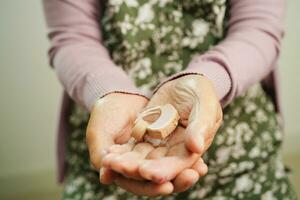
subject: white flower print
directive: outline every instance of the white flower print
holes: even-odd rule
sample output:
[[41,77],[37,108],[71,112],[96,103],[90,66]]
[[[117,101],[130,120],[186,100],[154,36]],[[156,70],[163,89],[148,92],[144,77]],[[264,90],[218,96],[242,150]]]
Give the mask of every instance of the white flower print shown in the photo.
[[250,113],[256,110],[257,109],[257,105],[253,102],[249,102],[246,106],[245,111],[246,113]]
[[138,24],[147,23],[151,22],[154,18],[154,12],[152,6],[148,3],[145,4],[139,8],[138,13],[138,15],[136,19],[136,23]]
[[239,169],[239,171],[243,171],[253,169],[254,165],[255,164],[251,161],[241,161],[243,162],[239,163],[238,167]]
[[166,73],[170,73],[172,71],[170,70],[180,71],[178,70],[182,69],[182,65],[180,63],[174,62],[169,62],[165,64],[164,67],[166,71]]
[[191,44],[191,40],[190,37],[184,37],[182,40],[182,45],[185,46],[189,46]]
[[221,6],[223,7],[216,7],[219,9],[212,9],[215,11],[216,17],[215,22],[218,36],[222,36],[223,34],[223,23],[225,15],[226,8],[224,7],[226,6]]
[[249,155],[249,157],[252,158],[258,157],[260,154],[260,148],[259,148],[256,146],[255,146],[250,150]]
[[280,141],[282,139],[283,135],[283,133],[278,130],[276,130],[274,134],[276,140]]
[[179,22],[182,17],[182,12],[180,12],[176,10],[175,10],[171,13],[173,13],[174,20],[175,22]]
[[220,144],[224,143],[225,139],[225,137],[220,136],[215,138],[215,143],[218,145],[222,145]]
[[250,179],[248,175],[244,175],[242,176],[238,178],[237,178],[235,186],[234,191],[239,193],[240,192],[246,192],[250,191],[253,187],[253,183],[254,184],[252,180]]
[[189,196],[191,199],[202,199],[210,190],[210,188],[206,187],[202,188],[201,188],[192,192]]
[[134,64],[133,65],[132,69],[129,70],[129,72],[130,76],[135,78],[144,79],[152,73],[151,64],[151,59],[147,57],[146,57],[139,60]]
[[126,5],[129,7],[138,7],[138,5],[139,5],[137,0],[125,0]]
[[265,112],[262,110],[260,109],[256,111],[256,116],[255,117],[258,123],[259,121],[259,123],[267,121],[268,119]]
[[172,0],[159,0],[159,5],[160,7],[164,7],[167,3],[172,2]]
[[114,6],[119,6],[124,3],[129,7],[137,7],[139,5],[137,0],[110,0],[110,1],[109,3]]
[[217,163],[219,164],[226,163],[228,160],[230,156],[231,152],[231,148],[229,147],[222,147],[218,149],[216,153]]
[[278,199],[274,197],[276,196],[274,196],[272,191],[268,191],[266,192],[262,195],[261,200],[275,200]]
[[130,21],[130,17],[127,13],[124,18],[124,21],[121,22],[120,21],[119,26],[121,30],[122,34],[124,34],[124,35],[128,33],[126,32],[132,31],[133,27],[133,25]]
[[77,189],[76,185],[74,184],[70,184],[65,187],[65,191],[68,193],[74,193]]
[[237,167],[236,163],[232,163],[227,167],[225,168],[220,171],[220,176],[224,176],[222,177],[228,176],[234,172],[235,169],[236,171],[236,165]]
[[84,194],[82,199],[85,200],[89,200],[93,198],[94,198],[95,195],[93,191],[88,191],[85,193]]
[[214,200],[226,200],[226,197],[222,196],[217,196],[212,199]]
[[85,178],[81,176],[77,177],[77,178],[74,182],[75,185],[80,185],[84,183],[85,182]]
[[109,2],[111,5],[118,6],[122,4],[123,2],[123,0],[110,0],[110,2]]
[[209,24],[203,20],[194,20],[192,24],[192,27],[193,35],[199,37],[204,38],[208,32],[209,30]]
[[258,194],[262,191],[261,190],[262,187],[260,183],[255,183],[254,188],[253,194],[254,192],[254,194]]
[[112,195],[111,195],[104,197],[103,200],[117,200],[116,196]]

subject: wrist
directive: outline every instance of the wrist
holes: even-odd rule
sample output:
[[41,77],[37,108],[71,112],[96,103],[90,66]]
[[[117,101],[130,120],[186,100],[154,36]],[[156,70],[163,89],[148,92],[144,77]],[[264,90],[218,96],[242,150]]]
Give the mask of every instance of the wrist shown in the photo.
[[134,93],[125,92],[121,91],[115,91],[113,92],[107,93],[107,94],[97,99],[96,100],[92,107],[92,110],[96,108],[103,107],[104,107],[111,104],[123,106],[126,105],[124,102],[136,103],[140,102],[144,104],[146,101],[147,103],[149,99],[146,97],[140,94]]
[[205,96],[209,94],[213,95],[217,97],[217,93],[213,83],[209,78],[203,75],[199,74],[191,73],[192,74],[187,74],[171,81],[175,86],[176,88],[176,85],[184,85],[184,87],[189,88],[193,91],[195,91],[192,93],[199,94],[196,96],[200,97],[201,96]]
[[161,86],[167,85],[171,82],[175,81],[185,76],[194,76],[204,80],[207,79],[211,82],[215,90],[219,100],[222,102],[226,98],[229,93],[230,95],[231,85],[231,79],[229,73],[225,70],[226,69],[217,63],[211,62],[205,61],[207,62],[199,63],[191,62],[187,69],[172,76],[163,81],[159,85],[154,91],[155,94]]
[[224,67],[219,64],[215,62],[207,61],[200,61],[198,62],[194,61],[196,62],[191,62],[186,71],[191,72],[197,73],[201,74],[209,79],[212,83],[216,91],[217,95],[219,99],[220,100],[224,99],[230,92],[231,86],[231,79],[229,74]]

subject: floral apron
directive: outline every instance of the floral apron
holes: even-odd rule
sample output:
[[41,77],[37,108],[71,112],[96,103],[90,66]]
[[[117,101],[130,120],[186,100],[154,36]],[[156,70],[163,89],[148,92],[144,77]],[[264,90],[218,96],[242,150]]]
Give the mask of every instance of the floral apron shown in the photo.
[[[106,2],[104,15],[101,21],[104,37],[104,42],[109,51],[114,62],[124,69],[138,87],[146,94],[153,90],[162,79],[182,70],[186,67],[193,56],[206,51],[224,38],[228,6],[226,0],[110,0]],[[224,111],[224,122],[216,135],[213,143],[209,149],[204,155],[204,159],[208,166],[208,174],[204,177],[193,187],[185,192],[164,197],[158,197],[157,199],[171,200],[175,199],[182,200],[198,199],[219,200],[241,199],[284,200],[296,199],[280,156],[280,148],[282,140],[282,133],[272,100],[264,91],[260,84],[256,84],[241,96],[236,98]],[[85,142],[85,131],[89,116],[85,110],[74,104],[70,118],[71,133],[69,134],[67,159],[68,167],[62,199],[83,200],[130,200],[149,199],[131,194],[120,188],[113,185],[107,186],[99,184],[98,174],[90,166],[87,146]]]

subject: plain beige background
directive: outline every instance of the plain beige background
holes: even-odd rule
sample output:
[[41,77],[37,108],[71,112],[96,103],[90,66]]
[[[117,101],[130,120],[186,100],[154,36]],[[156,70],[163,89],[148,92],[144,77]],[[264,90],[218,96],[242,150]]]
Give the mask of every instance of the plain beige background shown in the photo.
[[[53,71],[49,68],[46,51],[49,45],[46,36],[46,29],[43,16],[41,1],[37,0],[24,1],[16,0],[0,0],[0,7],[0,126],[1,130],[0,139],[0,199],[7,199],[53,199],[58,199],[58,193],[62,189],[55,184],[55,127],[61,89]],[[300,176],[300,142],[300,77],[300,25],[299,21],[300,15],[299,10],[300,0],[290,0],[286,26],[287,32],[283,45],[280,67],[282,83],[283,105],[285,117],[286,128],[284,150],[285,159],[294,172],[293,182],[297,184],[296,189],[300,190],[299,184]]]

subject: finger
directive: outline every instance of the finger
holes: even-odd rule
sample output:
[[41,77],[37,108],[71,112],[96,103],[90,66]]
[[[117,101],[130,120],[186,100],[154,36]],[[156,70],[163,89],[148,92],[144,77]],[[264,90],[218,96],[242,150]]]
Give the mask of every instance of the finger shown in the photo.
[[199,158],[199,160],[195,162],[191,168],[192,169],[196,171],[197,173],[198,171],[199,176],[202,177],[206,175],[208,171],[208,167],[207,166],[204,162],[202,158]]
[[[136,117],[136,115],[145,105],[148,101],[144,97],[136,96],[136,95],[112,93],[96,101],[92,109],[86,133],[86,141],[89,149],[89,153],[92,164],[94,168],[98,170],[101,168],[103,155],[106,149],[113,144],[125,143],[129,140],[131,133],[132,125]],[[123,106],[121,102],[124,102]],[[125,105],[130,105],[126,107]]]
[[133,149],[134,145],[134,143],[127,143],[125,144],[119,144],[113,145],[107,149],[107,153],[121,154],[127,152],[131,151]]
[[[105,122],[99,123],[104,120],[102,119],[98,119],[98,118],[94,116],[95,117],[92,116],[89,122],[89,124],[87,129],[86,140],[89,150],[90,159],[92,164],[94,168],[98,170],[101,168],[102,164],[102,159],[107,153],[107,149],[114,144],[115,144],[115,139],[116,135],[115,133],[114,137],[112,133],[107,133],[105,130]],[[117,135],[121,134],[122,135],[128,135],[128,131],[130,134],[129,125],[126,126],[124,124],[125,128],[124,127]],[[99,125],[100,124],[101,125],[102,124],[104,128],[103,127],[103,131]]]
[[[133,168],[131,165],[131,169],[125,169],[124,167],[123,171],[124,175],[129,178],[132,178],[136,180],[140,180],[144,179],[139,175],[138,169],[138,165],[143,161],[141,160],[137,161],[139,162],[135,162],[135,166]],[[158,147],[154,149],[146,156],[146,159],[155,159],[163,157],[167,152],[168,151],[167,147]],[[134,160],[134,158],[131,159]]]
[[188,149],[195,153],[203,154],[208,147],[209,142],[211,142],[214,136],[215,132],[212,131],[212,129],[215,125],[217,116],[218,103],[213,99],[209,97],[201,99],[201,103],[196,102],[193,106],[191,113],[189,117],[189,122],[186,131],[186,138],[185,142]]
[[113,171],[113,170],[101,167],[103,168],[100,169],[99,178],[99,179],[101,183],[106,185],[111,184],[112,184],[117,176],[116,172]]
[[131,152],[135,146],[135,144],[133,143],[127,143],[125,144],[117,144],[113,145],[108,148],[107,149],[106,153],[103,158],[102,163],[104,167],[111,168],[111,161],[117,157],[118,155],[123,154],[127,152]]
[[186,169],[182,171],[179,175],[177,175],[173,182],[174,186],[174,192],[182,192],[188,189],[194,185],[199,179],[201,177],[207,174],[208,170],[208,168],[206,164],[204,162],[202,158],[199,158],[193,165],[191,168],[192,169]]
[[103,142],[105,141],[99,142],[89,142],[92,141],[101,140],[98,138],[94,138],[98,136],[90,136],[87,140],[87,142],[89,150],[90,160],[92,165],[94,169],[99,170],[102,166],[103,158],[107,153],[108,152],[104,149],[114,144],[114,142],[112,138],[104,138],[102,139],[107,141]]
[[111,160],[120,154],[109,153],[111,154],[107,154],[103,157],[102,162],[102,167],[104,167],[110,169],[111,169]]
[[[220,105],[219,104],[219,108],[217,112],[215,122],[212,128],[205,133],[207,134],[204,134],[204,149],[202,153],[199,155],[202,155],[211,145],[215,136],[215,135],[220,127],[222,123],[223,119],[222,110]],[[201,135],[200,133],[199,135]]]
[[135,146],[131,152],[127,152],[123,154],[111,157],[110,162],[110,167],[117,172],[122,174],[127,177],[138,179],[140,179],[140,176],[138,170],[139,165],[143,162],[144,158],[146,158],[149,153],[153,150],[153,146],[148,143],[140,143]]
[[139,154],[135,152],[129,152],[122,155],[119,155],[111,160],[111,164],[110,165],[112,170],[113,170],[119,173],[128,178],[131,178],[137,180],[141,180],[141,178],[139,175],[138,170],[138,166],[141,160]]
[[157,184],[150,182],[142,181],[138,181],[130,179],[120,176],[119,176],[115,179],[115,183],[120,187],[128,191],[137,195],[141,195],[150,197],[154,197],[158,196],[171,194],[173,191],[173,184],[170,182],[166,182],[162,184]]
[[133,125],[133,121],[130,120],[128,123],[128,126],[127,126],[121,131],[116,135],[114,143],[115,142],[117,144],[123,144],[128,143],[131,138],[132,129]]
[[199,179],[199,175],[198,172],[192,169],[185,169],[177,175],[173,182],[174,188],[174,192],[182,192],[188,189],[194,185]]
[[150,180],[157,183],[162,183],[171,180],[177,176],[181,171],[193,165],[194,162],[198,159],[198,155],[190,152],[186,149],[184,143],[181,143],[176,145],[169,149],[169,150],[165,157],[158,159],[150,160],[146,160],[140,165],[139,170],[140,175],[144,178],[148,180]]

